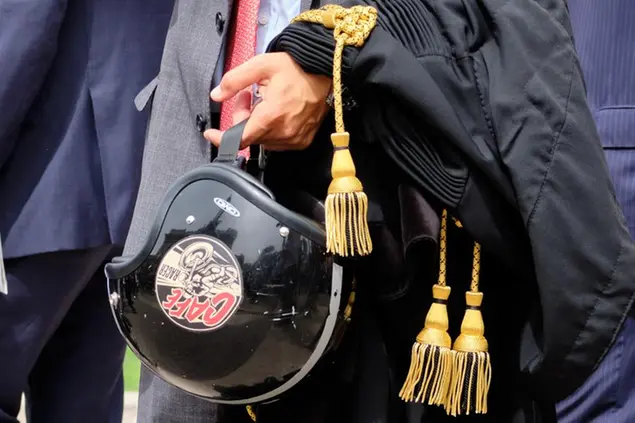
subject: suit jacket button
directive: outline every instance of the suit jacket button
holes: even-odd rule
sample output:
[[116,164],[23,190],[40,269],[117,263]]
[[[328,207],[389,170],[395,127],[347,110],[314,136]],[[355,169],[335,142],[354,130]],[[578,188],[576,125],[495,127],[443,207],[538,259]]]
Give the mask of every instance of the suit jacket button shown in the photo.
[[207,122],[207,121],[203,115],[201,114],[197,114],[196,117],[196,126],[198,131],[202,133],[203,132],[206,130]]
[[225,23],[225,20],[223,16],[220,12],[218,12],[215,17],[215,21],[217,32],[220,36],[223,32],[224,27]]

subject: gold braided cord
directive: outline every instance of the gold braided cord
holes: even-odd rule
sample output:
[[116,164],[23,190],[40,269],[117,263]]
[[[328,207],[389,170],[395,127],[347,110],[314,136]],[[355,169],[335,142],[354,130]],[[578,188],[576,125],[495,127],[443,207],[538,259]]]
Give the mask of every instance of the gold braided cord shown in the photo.
[[246,407],[246,411],[254,423],[255,422],[257,421],[256,415],[251,405],[247,405]]
[[475,242],[473,250],[473,260],[472,277],[470,287],[471,292],[479,292],[480,263],[480,256],[481,248],[479,243]]
[[[479,243],[475,242],[473,249],[473,262],[471,282],[470,287],[470,291],[475,292],[479,292],[480,263],[481,247]],[[440,237],[441,239],[441,245],[440,249],[442,256],[443,266],[443,270],[445,273],[445,257],[444,259],[445,251],[444,232],[443,219],[442,222],[442,228]],[[461,222],[458,219],[454,218],[453,219],[457,227],[462,228],[463,226]],[[439,284],[441,284],[441,273],[439,276]],[[445,215],[445,209],[444,211],[444,217]],[[445,276],[444,281],[445,283]]]
[[343,114],[342,89],[341,72],[343,51],[345,46],[362,47],[375,25],[377,18],[377,11],[371,6],[354,6],[348,9],[338,5],[327,5],[321,8],[304,12],[292,20],[291,23],[302,22],[317,23],[334,30],[333,34],[336,42],[333,61],[333,90],[335,117],[336,133],[345,133]]
[[446,286],[446,269],[447,247],[447,211],[445,208],[442,213],[441,226],[439,238],[439,242],[440,246],[439,251],[440,256],[439,261],[439,271],[438,280],[437,284],[441,286]]

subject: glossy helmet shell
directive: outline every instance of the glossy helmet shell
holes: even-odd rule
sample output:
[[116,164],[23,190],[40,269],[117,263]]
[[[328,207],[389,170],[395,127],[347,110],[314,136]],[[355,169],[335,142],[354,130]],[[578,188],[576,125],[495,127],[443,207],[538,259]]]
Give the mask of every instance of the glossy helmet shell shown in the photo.
[[261,182],[240,170],[224,164],[210,164],[194,170],[177,181],[165,198],[147,241],[141,251],[133,257],[116,258],[106,268],[111,307],[116,321],[129,346],[148,368],[165,381],[194,395],[219,403],[248,404],[267,401],[282,395],[301,381],[320,364],[328,363],[348,320],[344,313],[351,290],[351,279],[344,277],[344,270],[326,253],[322,203],[305,192],[285,192],[283,206]]

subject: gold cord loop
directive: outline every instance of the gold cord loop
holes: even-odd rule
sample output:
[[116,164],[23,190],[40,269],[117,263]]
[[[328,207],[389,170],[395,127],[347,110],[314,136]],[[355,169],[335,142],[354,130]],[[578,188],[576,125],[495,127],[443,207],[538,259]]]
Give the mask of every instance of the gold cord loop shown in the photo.
[[345,131],[343,112],[342,88],[342,57],[345,46],[362,47],[377,22],[377,10],[368,6],[357,6],[346,8],[336,5],[328,5],[318,9],[304,12],[292,20],[292,23],[305,22],[320,24],[332,30],[335,43],[333,62],[333,88],[335,124],[335,132],[331,136],[331,141],[335,149],[331,167],[332,182],[329,186],[325,206],[327,251],[344,257],[358,255],[364,256],[372,253],[372,244],[367,221],[368,201],[361,182],[356,176],[356,169],[349,148],[350,135]]

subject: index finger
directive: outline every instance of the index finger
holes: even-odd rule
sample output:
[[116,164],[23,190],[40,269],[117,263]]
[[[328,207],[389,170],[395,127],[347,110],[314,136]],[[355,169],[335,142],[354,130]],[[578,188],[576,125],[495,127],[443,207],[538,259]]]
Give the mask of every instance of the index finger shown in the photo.
[[229,71],[223,77],[219,85],[212,90],[211,95],[212,100],[219,102],[224,101],[232,97],[242,90],[265,79],[269,78],[273,71],[277,53],[265,53],[254,57]]

